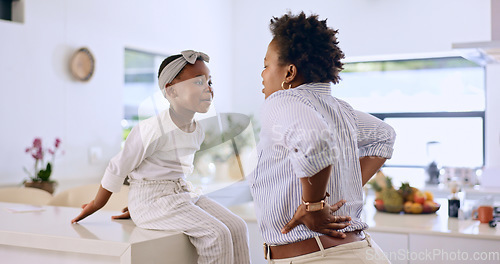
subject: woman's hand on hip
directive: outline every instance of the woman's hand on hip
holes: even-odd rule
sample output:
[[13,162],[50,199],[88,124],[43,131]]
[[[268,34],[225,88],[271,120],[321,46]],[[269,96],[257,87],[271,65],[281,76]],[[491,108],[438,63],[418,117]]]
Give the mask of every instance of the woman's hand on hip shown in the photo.
[[305,205],[301,204],[297,209],[292,219],[282,228],[281,232],[285,234],[289,232],[298,225],[302,224],[306,226],[311,230],[320,233],[334,237],[340,238],[344,238],[345,234],[336,230],[343,229],[351,224],[347,223],[352,218],[348,216],[335,216],[331,214],[336,211],[345,204],[345,200],[341,200],[335,204],[330,206],[327,202],[322,210],[308,212]]

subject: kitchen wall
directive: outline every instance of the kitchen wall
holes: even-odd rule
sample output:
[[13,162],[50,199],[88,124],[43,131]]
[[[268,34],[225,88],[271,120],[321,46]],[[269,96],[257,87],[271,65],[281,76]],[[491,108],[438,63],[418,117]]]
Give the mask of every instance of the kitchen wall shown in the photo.
[[[260,74],[267,45],[271,37],[268,28],[270,17],[282,15],[287,10],[313,12],[328,20],[329,25],[339,29],[340,45],[349,59],[374,56],[386,58],[396,55],[449,54],[452,43],[486,41],[491,39],[490,0],[434,0],[411,1],[387,0],[382,1],[364,0],[351,1],[345,0],[326,1],[322,0],[252,1],[235,0],[191,1],[157,0],[153,1],[115,0],[102,1],[24,0],[24,23],[0,21],[0,119],[2,123],[0,134],[0,185],[19,184],[25,177],[21,167],[31,165],[32,159],[24,153],[24,148],[31,144],[33,138],[38,136],[51,143],[54,137],[61,137],[65,153],[56,163],[54,178],[60,181],[94,181],[100,178],[108,160],[120,150],[123,74],[123,49],[129,47],[159,53],[169,54],[186,49],[197,49],[205,51],[213,57],[210,64],[216,87],[216,109],[221,112],[228,111],[256,114],[263,100]],[[489,66],[487,73],[487,161],[490,166],[500,167],[500,108],[492,103],[499,100],[500,70],[498,66]],[[68,71],[68,63],[72,52],[84,45],[94,53],[96,61],[95,75],[88,83],[80,83],[72,80]],[[101,148],[102,158],[94,163],[89,163],[88,152],[91,147]]]
[[[308,13],[314,12],[322,18],[328,18],[328,25],[339,29],[338,39],[347,59],[352,61],[370,59],[412,58],[417,57],[458,55],[451,48],[453,43],[490,41],[492,37],[492,25],[491,2],[500,0],[485,0],[473,1],[469,0],[411,1],[388,0],[380,1],[367,0],[347,1],[321,1],[317,0],[305,1],[296,0],[276,1],[256,0],[252,1],[236,1],[233,9],[235,20],[233,39],[234,49],[233,65],[236,70],[233,77],[234,87],[238,87],[238,92],[234,93],[234,104],[240,112],[256,114],[255,102],[263,103],[261,78],[249,78],[250,75],[258,75],[262,71],[264,55],[271,36],[268,28],[270,17],[279,16],[288,10],[296,13],[302,10]],[[488,65],[487,70],[486,143],[486,166],[500,168],[500,104],[494,103],[500,99],[500,68],[496,65]]]
[[[217,91],[216,106],[222,111],[228,111],[227,106],[217,101],[230,101],[231,95],[231,25],[232,16],[230,0],[202,1],[178,1],[90,0],[80,1],[58,0],[24,0],[24,24],[0,20],[0,88],[2,92],[0,99],[0,118],[1,122],[0,139],[0,185],[19,184],[26,177],[22,166],[32,166],[33,160],[23,150],[32,143],[33,137],[42,137],[46,144],[52,144],[55,137],[61,137],[65,154],[56,161],[53,178],[63,183],[70,181],[94,181],[100,178],[109,159],[119,151],[121,142],[122,90],[124,79],[124,48],[129,47],[162,54],[178,53],[185,49],[203,50],[212,57],[210,67],[214,76],[226,76],[217,80]],[[93,52],[96,61],[95,74],[88,83],[73,81],[68,70],[69,61],[73,51],[85,45]],[[101,159],[91,164],[88,157],[91,146],[102,149]]]
[[[493,64],[486,67],[486,126],[485,130],[486,134],[485,137],[486,149],[485,158],[486,168],[491,172],[496,174],[492,175],[487,175],[491,178],[487,181],[496,187],[500,187],[500,175],[497,174],[500,172],[500,105],[499,101],[500,97],[500,64]],[[497,179],[490,179],[493,177]]]
[[271,17],[280,15],[289,10],[296,13],[303,9],[306,13],[313,12],[319,14],[321,18],[328,18],[328,25],[340,30],[338,36],[340,46],[348,59],[355,59],[361,57],[391,58],[395,55],[401,55],[407,57],[429,54],[450,54],[452,43],[459,42],[486,41],[490,39],[490,23],[489,0],[472,1],[468,0],[414,1],[387,0],[381,1],[366,0],[350,1],[321,1],[317,0],[307,1],[294,0],[284,1],[274,1],[256,0],[254,1],[235,1],[234,13],[235,21],[233,39],[235,54],[248,54],[244,57],[234,55],[233,60],[236,70],[234,80],[242,92],[235,95],[235,104],[246,111],[252,112],[254,101],[247,98],[258,98],[262,101],[260,94],[256,95],[255,90],[260,91],[261,87],[261,79],[248,79],[249,73],[260,74],[263,66],[263,58],[271,37],[269,30],[269,21]]

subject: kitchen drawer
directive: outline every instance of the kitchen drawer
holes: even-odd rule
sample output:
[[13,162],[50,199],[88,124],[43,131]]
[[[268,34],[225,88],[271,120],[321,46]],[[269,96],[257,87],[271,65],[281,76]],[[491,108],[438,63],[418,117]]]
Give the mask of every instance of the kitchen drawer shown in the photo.
[[410,264],[419,263],[479,263],[484,264],[491,263],[500,264],[500,240],[494,240],[460,237],[441,236],[414,234],[409,234],[409,246]]

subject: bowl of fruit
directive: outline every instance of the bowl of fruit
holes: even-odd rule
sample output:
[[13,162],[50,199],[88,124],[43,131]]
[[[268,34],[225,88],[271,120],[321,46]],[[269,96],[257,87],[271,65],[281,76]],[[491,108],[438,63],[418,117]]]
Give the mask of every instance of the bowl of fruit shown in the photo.
[[439,210],[441,204],[434,202],[434,195],[429,191],[422,191],[417,188],[410,186],[410,184],[406,182],[402,183],[400,188],[396,190],[392,183],[392,179],[384,175],[379,171],[373,180],[369,183],[375,191],[375,198],[374,205],[377,211],[392,213],[423,214],[429,214],[434,213]]

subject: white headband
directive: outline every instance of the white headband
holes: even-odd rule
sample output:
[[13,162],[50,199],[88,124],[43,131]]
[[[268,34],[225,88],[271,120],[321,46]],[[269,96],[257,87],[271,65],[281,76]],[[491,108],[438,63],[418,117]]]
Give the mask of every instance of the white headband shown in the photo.
[[209,62],[209,56],[202,52],[198,52],[191,50],[181,51],[182,56],[174,60],[167,65],[162,71],[159,76],[158,82],[159,88],[163,91],[166,85],[167,84],[172,82],[173,80],[185,66],[187,63],[194,64],[199,57],[205,62]]

